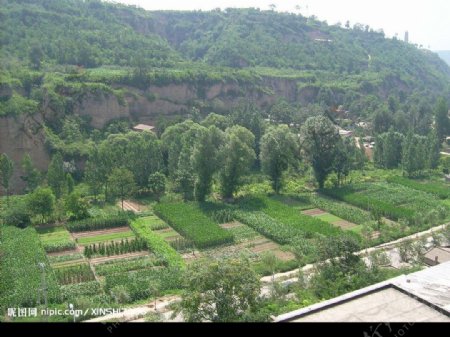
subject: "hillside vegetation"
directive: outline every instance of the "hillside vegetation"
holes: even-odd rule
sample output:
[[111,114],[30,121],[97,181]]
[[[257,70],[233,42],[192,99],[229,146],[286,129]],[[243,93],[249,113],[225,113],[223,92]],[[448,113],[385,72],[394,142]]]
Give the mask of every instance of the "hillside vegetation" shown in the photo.
[[437,95],[448,95],[450,68],[435,54],[398,40],[385,38],[384,33],[358,23],[351,27],[330,26],[325,23],[299,15],[254,9],[232,9],[203,12],[160,11],[150,12],[135,7],[106,3],[96,0],[83,1],[75,0],[24,0],[18,1],[2,0],[0,9],[1,51],[0,116],[34,112],[50,108],[69,114],[74,103],[88,93],[104,92],[116,95],[122,103],[124,92],[116,88],[126,85],[143,88],[174,83],[192,83],[198,86],[227,81],[261,86],[262,78],[270,77],[291,79],[297,83],[298,90],[309,87],[314,93],[307,103],[321,103],[328,107],[343,105],[356,115],[371,114],[391,95],[408,108],[415,105],[427,106]]

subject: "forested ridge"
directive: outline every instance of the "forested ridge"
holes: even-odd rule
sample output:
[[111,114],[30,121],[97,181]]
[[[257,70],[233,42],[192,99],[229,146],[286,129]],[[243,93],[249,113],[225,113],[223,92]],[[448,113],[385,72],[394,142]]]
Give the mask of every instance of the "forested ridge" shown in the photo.
[[[261,76],[296,79],[299,88],[310,86],[323,90],[312,101],[329,105],[355,105],[352,110],[369,109],[369,114],[377,107],[390,96],[398,97],[402,104],[410,97],[425,96],[424,100],[443,94],[448,95],[450,69],[436,54],[398,40],[385,38],[384,33],[359,23],[331,26],[312,17],[254,9],[231,9],[206,12],[161,11],[151,12],[134,7],[91,0],[87,1],[71,0],[54,1],[46,0],[28,0],[16,1],[2,0],[0,12],[1,24],[1,81],[2,105],[0,111],[2,115],[14,114],[15,107],[28,113],[37,110],[42,97],[32,88],[43,86],[52,87],[69,82],[92,82],[128,84],[143,87],[153,84],[184,82],[238,80],[255,83]],[[80,66],[84,68],[102,68],[101,76],[74,76],[71,66]],[[9,104],[4,104],[15,92],[18,96]],[[70,95],[75,95],[80,90],[68,90]],[[69,72],[71,76],[60,77]]]

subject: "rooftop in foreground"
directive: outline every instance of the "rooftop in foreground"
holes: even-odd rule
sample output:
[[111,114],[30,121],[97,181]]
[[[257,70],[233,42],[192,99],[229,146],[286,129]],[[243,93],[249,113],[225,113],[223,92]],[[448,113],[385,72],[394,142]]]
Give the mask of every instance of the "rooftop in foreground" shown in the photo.
[[397,322],[401,321],[414,322],[450,322],[450,261],[407,275],[403,275],[362,289],[276,317],[275,322]]

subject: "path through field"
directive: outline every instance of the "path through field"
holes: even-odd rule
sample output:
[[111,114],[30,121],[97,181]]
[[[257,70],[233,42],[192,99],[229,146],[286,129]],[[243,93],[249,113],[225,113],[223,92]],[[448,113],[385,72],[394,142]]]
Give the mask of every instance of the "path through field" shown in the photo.
[[[148,207],[139,203],[135,201],[129,200],[124,200],[123,205],[124,210],[129,211],[131,211],[137,213],[147,210]],[[118,208],[122,208],[122,204],[120,200],[117,204]]]

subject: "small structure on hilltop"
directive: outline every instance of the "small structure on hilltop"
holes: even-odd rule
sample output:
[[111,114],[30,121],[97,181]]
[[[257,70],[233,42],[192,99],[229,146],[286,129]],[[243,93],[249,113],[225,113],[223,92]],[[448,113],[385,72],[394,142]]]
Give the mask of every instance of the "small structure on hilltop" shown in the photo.
[[139,132],[154,132],[155,126],[144,124],[138,124],[132,128],[134,131]]

